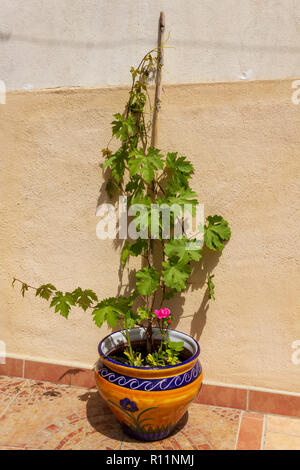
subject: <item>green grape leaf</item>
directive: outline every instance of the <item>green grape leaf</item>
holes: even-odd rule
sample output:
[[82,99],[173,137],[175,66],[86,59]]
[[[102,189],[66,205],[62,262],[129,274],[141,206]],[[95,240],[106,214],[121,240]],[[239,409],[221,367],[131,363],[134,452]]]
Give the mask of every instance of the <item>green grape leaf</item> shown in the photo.
[[187,262],[191,260],[198,262],[202,257],[202,253],[201,249],[192,249],[191,241],[185,238],[180,239],[172,239],[165,243],[164,252],[169,258],[173,256],[178,256],[179,261],[185,261]]
[[128,153],[125,146],[122,146],[112,155],[105,161],[103,165],[103,169],[110,168],[112,173],[112,183],[110,184],[114,183],[117,188],[118,188],[119,183],[123,180],[123,177],[125,172],[126,162],[128,158]]
[[208,225],[205,225],[204,230],[204,240],[207,247],[212,250],[222,252],[225,245],[224,242],[230,239],[231,235],[231,231],[228,225],[228,222],[224,220],[222,216],[214,215],[216,216],[211,216],[207,217]]
[[140,320],[146,320],[150,318],[152,314],[151,313],[148,309],[147,307],[141,307],[137,309],[137,312]]
[[100,329],[104,322],[105,322],[107,313],[107,309],[102,306],[100,307],[99,305],[92,313],[94,322]]
[[168,343],[167,344],[170,349],[178,352],[182,351],[184,348],[184,343],[183,341],[175,342],[168,341]]
[[136,277],[138,281],[136,282],[137,290],[139,294],[148,296],[153,294],[155,292],[159,285],[160,280],[160,276],[156,269],[152,267],[153,268],[144,268],[136,273]]
[[212,280],[214,277],[214,275],[210,275],[209,277],[208,275],[207,284],[209,293],[208,294],[208,298],[211,299],[215,300],[215,285]]
[[116,181],[112,178],[110,178],[107,182],[106,187],[106,191],[110,199],[112,199],[115,193],[119,191],[119,187]]
[[153,181],[154,177],[155,170],[163,169],[163,163],[162,159],[163,157],[158,149],[150,148],[149,147],[147,155],[145,154],[143,149],[135,150],[130,153],[130,158],[128,164],[131,176],[140,175],[144,179],[147,184],[149,184]]
[[79,287],[71,293],[75,301],[75,303],[85,311],[92,306],[92,305],[94,301],[98,301],[98,298],[96,294],[91,290],[84,290],[84,291]]
[[124,316],[124,318],[123,322],[126,329],[130,329],[134,327],[139,318],[137,314],[132,311],[127,311]]
[[110,167],[115,163],[116,159],[116,155],[114,154],[115,155],[110,155],[109,158],[106,159],[103,165],[103,169],[107,169],[105,168]]
[[179,292],[185,290],[187,280],[191,272],[191,267],[183,261],[180,262],[176,259],[170,259],[167,261],[163,262],[163,268],[162,275],[165,285]]
[[134,292],[130,297],[122,297],[111,298],[105,299],[98,304],[95,308],[92,313],[95,324],[100,328],[106,320],[111,328],[114,328],[120,318],[124,317],[124,315],[131,311],[131,307],[136,296]]
[[126,192],[130,193],[131,198],[135,197],[139,198],[143,197],[143,192],[145,188],[145,185],[143,181],[136,175],[132,177],[131,177],[125,188]]
[[26,283],[22,283],[21,290],[22,295],[23,297],[25,296],[25,292],[28,291],[29,287]]
[[169,170],[169,174],[167,180],[167,187],[170,192],[179,191],[184,188],[187,189],[189,186],[189,181],[194,171],[193,165],[187,160],[185,156],[179,157],[177,152],[175,153],[168,153],[166,159],[166,166]]
[[117,325],[119,318],[119,314],[116,312],[110,309],[107,312],[106,316],[106,320],[108,324],[111,328],[115,328],[116,324]]
[[167,155],[166,162],[166,166],[176,172],[178,171],[186,174],[190,174],[194,172],[194,168],[192,164],[187,160],[185,156],[178,157],[178,153],[174,153],[168,153]]
[[128,258],[131,256],[137,257],[138,256],[145,250],[147,249],[147,241],[139,238],[136,242],[132,243],[131,243],[126,240],[122,251],[121,260],[122,265],[125,265]]
[[[166,196],[162,201],[162,203],[166,203],[170,205],[176,204],[176,205],[180,206],[181,210],[183,210],[185,204],[194,208],[198,202],[196,198],[197,194],[191,189],[190,188],[180,187],[179,190],[175,188],[172,188],[167,191]],[[180,211],[174,215],[178,216],[180,215]],[[193,213],[193,208],[192,211]]]
[[71,305],[75,305],[75,301],[71,293],[68,292],[64,294],[62,292],[58,291],[57,291],[51,302],[50,307],[55,307],[55,312],[59,312],[64,318],[68,318],[69,312],[71,308]]
[[134,131],[135,125],[135,121],[131,113],[128,117],[124,116],[118,113],[114,115],[115,120],[112,123],[112,132],[115,137],[120,139],[121,141],[125,142]]
[[56,287],[54,285],[50,284],[46,284],[41,286],[36,290],[36,296],[41,296],[39,297],[46,299],[44,300],[49,300],[54,291],[56,291]]

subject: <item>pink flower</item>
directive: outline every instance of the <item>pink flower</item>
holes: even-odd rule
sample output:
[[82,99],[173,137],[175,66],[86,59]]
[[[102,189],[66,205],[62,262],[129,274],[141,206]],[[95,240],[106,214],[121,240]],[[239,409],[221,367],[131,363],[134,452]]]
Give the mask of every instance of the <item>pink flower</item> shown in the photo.
[[158,319],[162,319],[166,318],[170,316],[170,310],[167,308],[163,308],[159,310],[155,310],[154,312]]

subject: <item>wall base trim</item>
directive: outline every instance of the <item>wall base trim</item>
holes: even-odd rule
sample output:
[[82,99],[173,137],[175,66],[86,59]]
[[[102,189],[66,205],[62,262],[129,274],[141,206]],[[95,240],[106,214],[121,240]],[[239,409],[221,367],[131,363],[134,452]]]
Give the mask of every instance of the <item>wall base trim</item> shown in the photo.
[[[273,414],[300,418],[300,394],[285,391],[263,388],[204,381],[195,403],[238,409],[250,412]],[[10,355],[10,357],[6,357],[6,364],[0,364],[0,375],[36,380],[87,388],[95,387],[93,365],[87,365],[85,368],[82,364],[72,363],[67,364],[58,362],[54,363],[46,360],[39,361],[27,357],[22,358],[15,355]]]

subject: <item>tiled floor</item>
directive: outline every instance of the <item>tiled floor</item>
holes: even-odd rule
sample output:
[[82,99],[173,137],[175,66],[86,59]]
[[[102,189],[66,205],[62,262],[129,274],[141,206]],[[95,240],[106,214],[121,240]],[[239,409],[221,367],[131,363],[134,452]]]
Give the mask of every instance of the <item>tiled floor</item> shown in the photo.
[[142,449],[162,450],[181,449],[187,450],[234,449],[300,449],[300,419],[244,412],[239,410],[198,404],[190,406],[189,415],[184,418],[171,437],[159,442],[147,443],[138,442],[123,433],[118,423],[95,389],[86,389],[30,380],[0,376],[0,450],[7,449]]

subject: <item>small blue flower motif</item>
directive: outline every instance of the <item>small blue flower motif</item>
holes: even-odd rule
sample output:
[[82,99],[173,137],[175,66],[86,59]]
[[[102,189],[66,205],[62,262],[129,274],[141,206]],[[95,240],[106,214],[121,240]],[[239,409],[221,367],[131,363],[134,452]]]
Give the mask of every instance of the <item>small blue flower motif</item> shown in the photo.
[[131,401],[127,398],[123,398],[125,399],[120,400],[120,404],[123,409],[127,411],[134,412],[138,411],[138,408],[135,402]]

